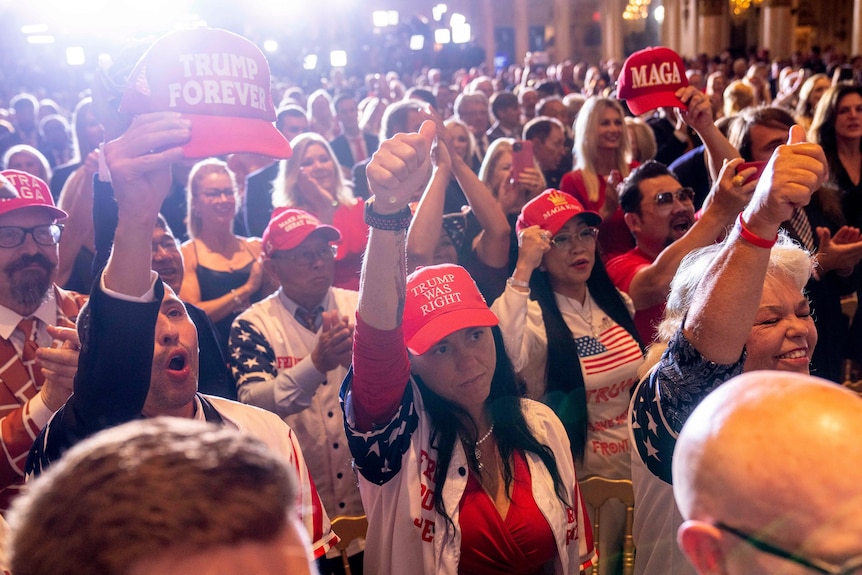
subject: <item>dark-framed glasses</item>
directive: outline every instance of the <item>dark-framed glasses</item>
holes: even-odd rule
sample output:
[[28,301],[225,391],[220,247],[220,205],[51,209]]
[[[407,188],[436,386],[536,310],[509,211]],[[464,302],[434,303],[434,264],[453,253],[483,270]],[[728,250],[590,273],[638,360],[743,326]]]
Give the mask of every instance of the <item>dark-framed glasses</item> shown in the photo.
[[675,197],[680,203],[692,202],[694,198],[694,190],[689,187],[684,187],[672,192],[663,192],[656,195],[655,200],[656,204],[660,207],[671,205]]
[[824,575],[850,575],[862,573],[862,555],[856,556],[839,565],[815,558],[806,558],[771,544],[743,531],[719,522],[714,524],[718,529],[728,532],[760,551],[780,558]]
[[298,252],[290,253],[277,251],[271,254],[270,258],[276,260],[288,261],[304,265],[309,267],[319,260],[328,261],[333,260],[337,253],[338,249],[336,245],[329,244],[317,250],[308,249]]
[[52,246],[58,244],[61,238],[64,225],[56,223],[33,226],[28,228],[16,226],[4,226],[0,227],[0,247],[5,248],[14,248],[20,246],[25,240],[27,235],[30,234],[36,243],[43,246]]
[[551,239],[551,243],[555,248],[563,250],[571,249],[575,241],[587,246],[591,245],[596,241],[599,231],[598,227],[587,227],[574,234],[570,233],[564,233],[558,234]]

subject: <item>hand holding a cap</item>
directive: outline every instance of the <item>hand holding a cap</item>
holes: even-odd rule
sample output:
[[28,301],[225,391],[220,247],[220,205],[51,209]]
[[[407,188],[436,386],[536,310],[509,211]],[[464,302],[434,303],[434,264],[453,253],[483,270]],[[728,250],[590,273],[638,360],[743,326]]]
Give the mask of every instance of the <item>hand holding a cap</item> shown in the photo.
[[190,139],[190,123],[182,118],[180,114],[171,112],[156,112],[136,116],[125,133],[118,138],[107,143],[104,148],[105,160],[110,171],[111,179],[121,216],[146,218],[150,225],[171,187],[171,164],[183,160],[183,152],[180,146]]
[[687,107],[687,111],[677,107],[678,114],[684,122],[696,131],[701,132],[709,128],[714,122],[710,100],[706,95],[696,88],[691,85],[678,89],[675,94]]
[[424,189],[429,177],[431,168],[430,152],[435,135],[435,127],[433,121],[424,121],[418,133],[400,133],[382,143],[369,164],[366,171],[370,190],[374,197],[373,211],[382,215],[397,213],[405,208],[418,192]]
[[779,146],[774,152],[758,182],[752,199],[742,215],[748,229],[761,238],[773,238],[782,222],[790,219],[794,208],[807,205],[813,193],[823,184],[828,172],[827,161],[822,148],[818,145],[806,141],[804,130],[798,125],[794,125],[790,131],[787,144]]

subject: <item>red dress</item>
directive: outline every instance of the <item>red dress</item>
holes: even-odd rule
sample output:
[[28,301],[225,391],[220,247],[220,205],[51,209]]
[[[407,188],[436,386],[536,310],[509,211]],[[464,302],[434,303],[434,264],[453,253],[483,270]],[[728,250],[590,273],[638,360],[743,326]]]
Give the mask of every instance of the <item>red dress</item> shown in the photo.
[[460,574],[478,575],[495,574],[540,575],[544,573],[544,564],[555,559],[558,552],[553,533],[533,498],[530,471],[524,454],[518,451],[514,455],[512,492],[510,505],[505,518],[501,517],[491,498],[481,485],[475,474],[471,471],[460,505],[460,523],[462,531],[461,554],[458,570]]

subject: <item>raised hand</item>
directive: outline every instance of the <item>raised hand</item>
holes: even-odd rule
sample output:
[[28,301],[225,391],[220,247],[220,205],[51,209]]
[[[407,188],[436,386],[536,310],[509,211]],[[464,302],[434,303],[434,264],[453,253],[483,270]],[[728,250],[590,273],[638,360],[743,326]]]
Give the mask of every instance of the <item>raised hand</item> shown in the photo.
[[112,184],[121,214],[138,215],[147,219],[153,219],[171,188],[171,164],[182,160],[184,156],[180,146],[190,139],[190,122],[182,118],[180,114],[171,112],[159,112],[136,116],[127,131],[118,138],[107,143],[104,147],[105,160],[110,172]]
[[794,125],[790,131],[787,144],[778,147],[774,152],[758,182],[752,199],[744,212],[743,217],[751,231],[760,237],[769,238],[773,237],[782,222],[790,219],[794,208],[807,205],[814,191],[818,189],[825,180],[828,172],[827,162],[824,152],[819,145],[807,142],[804,130],[798,125]]
[[435,135],[435,127],[433,121],[424,121],[419,132],[410,134],[402,133],[397,134],[392,138],[383,142],[366,169],[370,192],[374,195],[374,211],[382,215],[400,212],[418,194],[424,189],[430,175],[431,165],[430,152]]

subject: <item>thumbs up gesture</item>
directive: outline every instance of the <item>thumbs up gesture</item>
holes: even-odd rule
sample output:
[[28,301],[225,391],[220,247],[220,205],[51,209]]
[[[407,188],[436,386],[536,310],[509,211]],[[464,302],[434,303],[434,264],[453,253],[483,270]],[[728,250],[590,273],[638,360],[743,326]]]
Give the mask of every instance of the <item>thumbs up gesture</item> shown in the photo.
[[404,208],[413,198],[418,196],[425,187],[430,176],[431,168],[430,152],[435,135],[436,129],[433,121],[424,121],[418,133],[400,133],[383,142],[368,165],[366,172],[370,190],[374,197],[373,212],[383,215],[396,213]]
[[790,131],[787,144],[779,146],[773,153],[756,187],[752,200],[743,213],[748,228],[758,236],[768,238],[774,236],[782,222],[790,219],[794,208],[807,205],[814,191],[818,189],[826,179],[828,174],[828,165],[824,152],[819,145],[807,142],[804,130],[795,124]]

